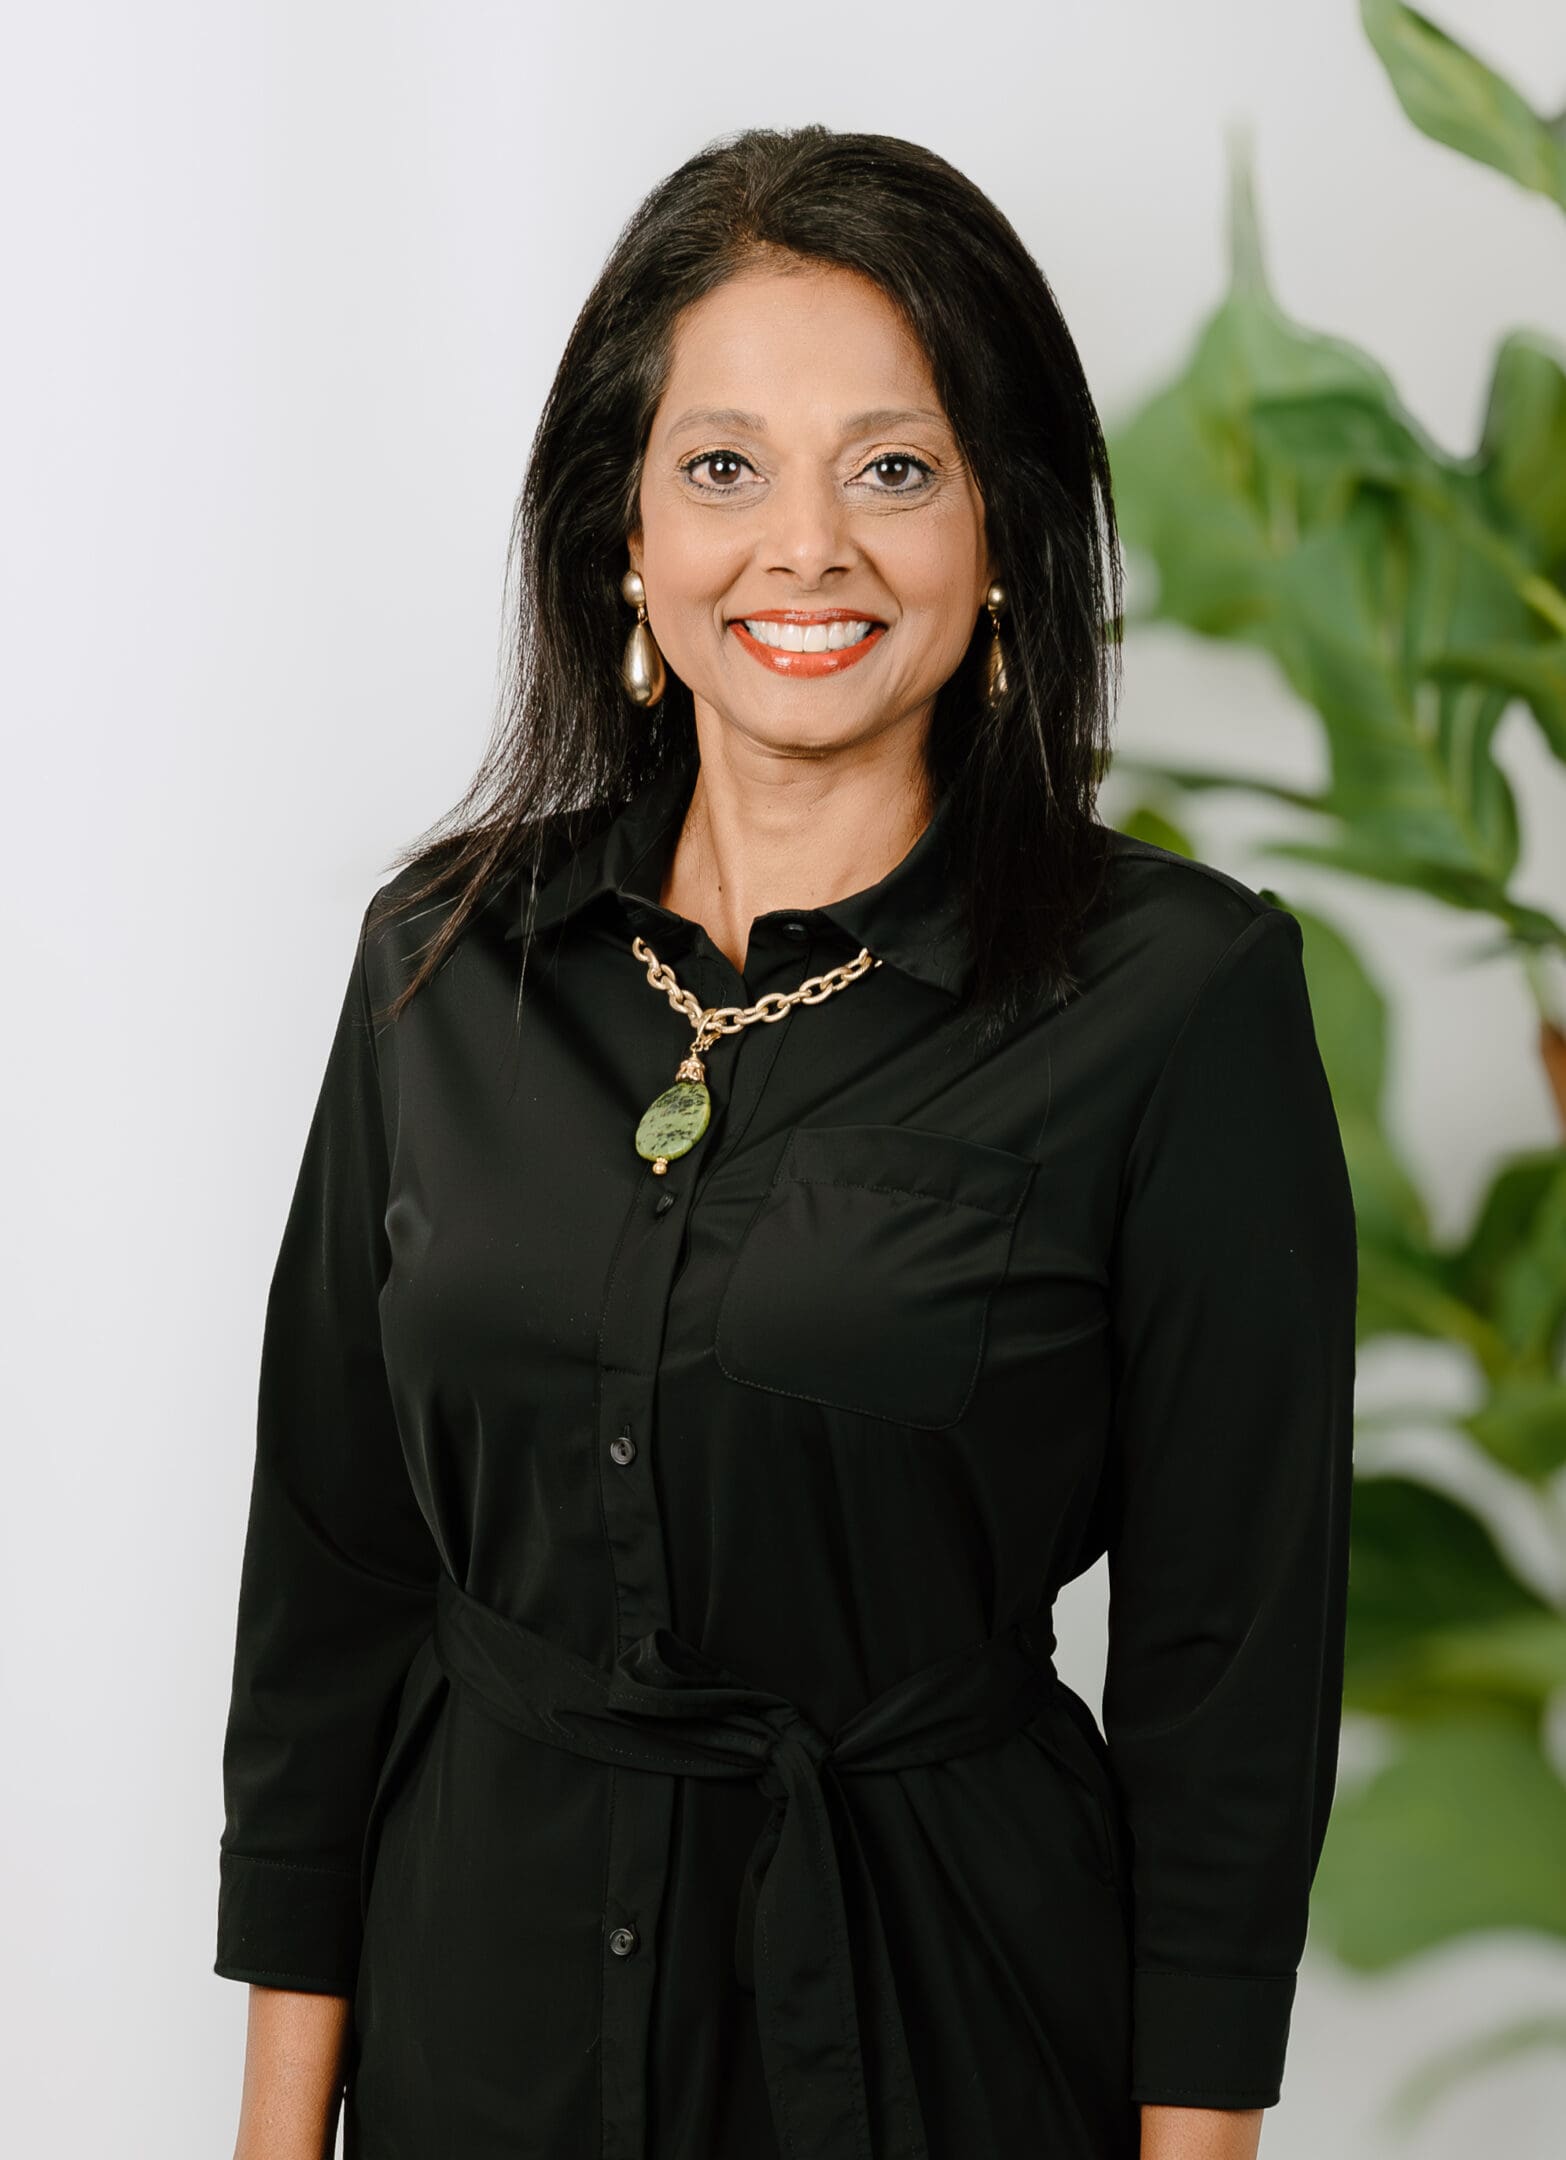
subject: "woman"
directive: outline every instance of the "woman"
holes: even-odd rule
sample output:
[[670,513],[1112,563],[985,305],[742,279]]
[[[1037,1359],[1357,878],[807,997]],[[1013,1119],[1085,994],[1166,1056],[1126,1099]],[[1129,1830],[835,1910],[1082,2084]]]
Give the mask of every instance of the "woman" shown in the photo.
[[[1241,2160],[1278,2093],[1296,1968],[1334,1779],[1346,1580],[1355,1291],[1354,1215],[1290,914],[1240,882],[1097,823],[1121,594],[1107,459],[1076,353],[1045,281],[1003,216],[943,160],[898,139],[809,128],[722,141],[669,177],[628,223],[572,334],[539,428],[519,513],[520,627],[510,719],[446,837],[411,854],[367,908],[270,1295],[227,1742],[217,1972],[254,1983],[240,2155],[318,2156],[344,2089],[349,2160],[991,2160]],[[1103,1730],[1051,1666],[1056,1593],[1107,1551],[1112,1593]]]

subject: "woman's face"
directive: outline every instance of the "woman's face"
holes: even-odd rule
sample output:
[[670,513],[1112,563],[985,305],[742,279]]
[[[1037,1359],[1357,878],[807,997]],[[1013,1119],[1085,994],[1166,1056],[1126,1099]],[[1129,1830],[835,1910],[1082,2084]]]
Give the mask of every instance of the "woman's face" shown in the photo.
[[640,530],[630,537],[630,559],[644,578],[650,626],[669,668],[691,689],[702,730],[716,721],[770,750],[829,752],[904,726],[923,739],[937,691],[963,658],[992,576],[981,499],[944,414],[923,351],[881,289],[855,271],[816,265],[803,273],[756,269],[738,275],[685,310],[676,328],[671,377],[651,427],[640,491]]

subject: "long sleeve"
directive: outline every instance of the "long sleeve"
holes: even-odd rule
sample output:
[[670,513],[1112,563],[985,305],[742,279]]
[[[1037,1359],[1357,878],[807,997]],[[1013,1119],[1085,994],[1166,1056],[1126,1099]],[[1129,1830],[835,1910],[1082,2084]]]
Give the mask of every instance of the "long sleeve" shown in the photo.
[[376,1301],[389,1264],[384,1221],[388,1158],[379,1066],[365,979],[364,920],[270,1284],[261,1352],[254,1468],[239,1588],[231,1700],[222,1759],[226,1821],[220,1844],[216,1972],[226,1977],[319,1992],[352,1993],[360,1948],[358,1869],[370,1800],[408,1666],[432,1619],[439,1560],[407,1475],[382,1357]]
[[1133,1843],[1133,2101],[1246,2109],[1277,2101],[1311,1888],[1333,1798],[1341,1708],[1351,1477],[1357,1259],[1354,1212],[1340,1135],[1317,1045],[1294,916],[1277,907],[1254,919],[1221,954],[1195,996],[1144,1107],[1125,1165],[1113,1267],[1115,1390],[1108,1543],[1110,1606],[1103,1728]]

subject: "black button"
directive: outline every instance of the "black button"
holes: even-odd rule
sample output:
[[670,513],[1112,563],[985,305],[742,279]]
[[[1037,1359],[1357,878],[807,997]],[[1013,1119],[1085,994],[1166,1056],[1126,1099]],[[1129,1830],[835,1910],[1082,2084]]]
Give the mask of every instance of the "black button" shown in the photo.
[[806,923],[796,918],[791,918],[783,921],[780,926],[783,933],[787,936],[794,939],[804,939],[808,934],[808,927]]
[[637,1452],[635,1441],[628,1432],[623,1432],[610,1443],[610,1453],[616,1463],[622,1466],[631,1463]]
[[639,1940],[636,1929],[630,1925],[623,1925],[615,1928],[610,1934],[609,1939],[610,1948],[615,1955],[623,1957],[631,1955],[638,1947]]
[[655,1213],[660,1215],[664,1213],[675,1204],[675,1195],[665,1190],[659,1196],[655,1204]]

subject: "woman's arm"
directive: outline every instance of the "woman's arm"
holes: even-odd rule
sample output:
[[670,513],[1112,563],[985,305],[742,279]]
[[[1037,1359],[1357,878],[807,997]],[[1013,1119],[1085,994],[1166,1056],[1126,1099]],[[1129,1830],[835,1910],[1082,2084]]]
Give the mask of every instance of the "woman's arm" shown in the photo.
[[253,1984],[249,1988],[248,2028],[241,2108],[234,2160],[330,2160],[335,2148],[343,2062],[349,2028],[350,1998]]
[[1311,1883],[1333,1799],[1341,1702],[1351,1492],[1357,1229],[1344,1153],[1313,1026],[1297,919],[1270,909],[1236,935],[1209,968],[1150,1093],[1127,1160],[1112,1268],[1115,1380],[1108,1546],[1110,1595],[1103,1725],[1133,1845],[1132,2101],[1145,2109],[1143,2152],[1226,2160],[1255,2150],[1251,2116],[1278,2101]]
[[1139,2160],[1256,2160],[1263,2118],[1263,2109],[1229,2110],[1146,2105],[1141,2108],[1141,2133]]
[[222,1761],[225,1808],[219,1867],[215,1972],[251,1986],[251,2038],[262,2022],[262,2101],[270,2109],[274,2067],[282,2063],[289,2092],[316,2091],[327,2073],[322,2046],[303,2043],[341,2015],[325,1999],[352,2000],[362,1949],[361,1879],[366,1825],[409,1666],[432,1626],[439,1558],[409,1476],[383,1356],[377,1302],[387,1274],[388,1105],[395,1107],[395,1062],[376,1045],[366,963],[366,910],[272,1275],[261,1350],[253,1472],[236,1616],[232,1686]]

